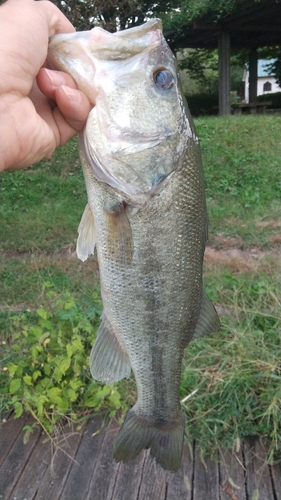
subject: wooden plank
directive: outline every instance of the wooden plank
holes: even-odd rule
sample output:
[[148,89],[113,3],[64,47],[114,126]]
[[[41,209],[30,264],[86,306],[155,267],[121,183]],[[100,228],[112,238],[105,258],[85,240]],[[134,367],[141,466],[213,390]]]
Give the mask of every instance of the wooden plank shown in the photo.
[[[30,436],[28,442],[24,445],[23,438],[25,433],[20,433],[9,452],[1,468],[1,475],[0,494],[5,500],[8,499],[21,475],[24,471],[25,467],[41,433],[41,429],[38,425]],[[30,425],[35,422],[31,418],[27,420],[27,424]]]
[[69,427],[66,427],[63,431],[64,434],[59,444],[60,448],[53,451],[53,455],[47,469],[42,477],[34,500],[60,500],[60,495],[68,476],[71,467],[74,462],[76,453],[82,438],[82,432],[71,432]]
[[277,464],[275,464],[270,467],[271,471],[272,478],[273,482],[273,487],[276,500],[281,499],[281,463]]
[[15,419],[11,416],[7,421],[2,421],[0,428],[0,468],[3,463],[10,450],[14,444],[26,422],[27,418],[27,415]]
[[193,497],[193,478],[194,470],[193,449],[191,452],[188,445],[184,445],[182,463],[180,469],[177,473],[169,475],[168,480],[167,491],[165,500],[191,500]]
[[88,494],[85,500],[104,500],[111,499],[115,485],[116,477],[118,473],[119,466],[113,458],[113,446],[115,437],[120,427],[117,423],[112,421],[109,427],[106,429],[105,434],[100,451],[98,459],[98,465],[95,469],[92,475]]
[[[105,432],[100,432],[102,428],[102,418],[95,418],[88,422],[75,458],[75,462],[72,463],[66,483],[59,497],[59,500],[84,500],[88,495],[90,482],[96,466],[99,466],[98,458],[102,443],[105,436]],[[54,500],[53,496],[50,496],[45,499],[51,498]]]
[[141,472],[139,490],[137,500],[166,500],[166,494],[167,484],[169,473],[164,471],[156,462],[150,455],[150,451],[148,450],[143,452],[144,457],[144,461],[143,468]]
[[220,498],[219,485],[219,471],[218,464],[213,461],[210,461],[207,456],[204,464],[201,460],[199,453],[199,448],[197,444],[195,446],[194,480],[194,491],[193,496],[194,500],[217,500]]
[[240,450],[236,452],[230,452],[220,453],[220,461],[219,465],[220,473],[221,493],[220,500],[246,500],[246,496],[245,475],[246,472],[243,464],[243,460],[242,451],[240,447]]
[[20,478],[12,492],[10,498],[11,500],[15,499],[33,500],[35,497],[42,478],[51,460],[51,446],[50,441],[43,432],[41,435],[34,448],[24,469]]
[[[111,498],[110,500],[123,500],[128,499],[133,500],[137,500],[141,482],[143,469],[145,460],[145,453],[143,450],[139,455],[129,462],[125,464],[121,462],[119,465],[115,483]],[[93,495],[93,500],[95,498]]]
[[266,451],[258,439],[253,437],[251,437],[244,440],[244,449],[246,472],[246,480],[247,494],[249,499],[256,498],[263,500],[275,500],[270,473],[270,469],[266,462]]

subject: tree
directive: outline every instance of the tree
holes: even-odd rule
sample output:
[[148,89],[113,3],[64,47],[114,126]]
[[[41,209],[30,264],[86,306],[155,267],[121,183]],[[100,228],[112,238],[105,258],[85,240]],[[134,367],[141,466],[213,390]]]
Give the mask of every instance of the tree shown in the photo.
[[281,89],[281,56],[280,56],[272,63],[267,65],[267,69],[271,72],[270,73],[276,77],[276,82]]
[[219,21],[224,16],[234,10],[239,0],[178,0],[171,3],[160,1],[156,4],[153,4],[153,13],[162,19],[164,28],[164,34],[168,36],[172,44],[174,36],[177,36],[186,29],[186,25],[197,18],[201,17],[205,17],[207,21]]
[[238,0],[156,0],[155,2],[147,0],[51,0],[66,16],[78,30],[88,30],[97,25],[101,26],[109,31],[114,31],[142,24],[148,17],[159,17],[163,20],[164,28],[164,32],[169,31],[175,31],[184,27],[186,23],[198,16],[206,14],[213,19],[217,20],[223,15],[227,13],[234,7]]
[[180,4],[180,0],[169,0],[166,2],[162,1],[155,3],[148,0],[51,0],[67,17],[77,30],[88,30],[98,25],[111,32],[118,30],[136,26],[144,23],[147,18],[156,16],[159,9],[168,12],[175,6]]
[[[204,49],[181,49],[178,54],[178,61],[180,70],[186,70],[191,81],[189,84],[190,89],[185,91],[189,94],[198,93],[205,93],[218,94],[218,50]],[[244,53],[240,52],[233,53],[231,57],[231,90],[236,91],[239,96],[242,92],[242,81],[243,69],[247,60],[247,51]]]
[[142,8],[142,3],[138,4],[133,0],[51,0],[65,15],[75,27],[78,31],[89,30],[95,26],[100,26],[112,33],[118,29],[125,29],[129,21],[133,26],[140,17],[140,25],[143,21]]
[[274,74],[276,77],[276,81],[279,87],[281,88],[281,56],[279,56],[273,65],[273,68]]
[[179,66],[180,70],[186,70],[189,77],[192,81],[196,82],[196,93],[200,92],[217,93],[218,91],[218,50],[194,49],[184,49],[179,51],[178,58]]

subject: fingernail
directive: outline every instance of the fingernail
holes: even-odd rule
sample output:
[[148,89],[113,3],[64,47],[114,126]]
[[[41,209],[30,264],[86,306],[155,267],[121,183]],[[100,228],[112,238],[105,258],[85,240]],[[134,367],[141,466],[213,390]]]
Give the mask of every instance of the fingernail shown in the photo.
[[80,101],[81,100],[81,96],[80,93],[77,89],[73,89],[64,85],[62,85],[61,88],[67,97],[71,100],[76,103]]
[[62,86],[65,82],[64,79],[61,74],[53,70],[50,70],[46,68],[44,68],[44,70],[49,79],[51,83],[54,87],[58,87]]

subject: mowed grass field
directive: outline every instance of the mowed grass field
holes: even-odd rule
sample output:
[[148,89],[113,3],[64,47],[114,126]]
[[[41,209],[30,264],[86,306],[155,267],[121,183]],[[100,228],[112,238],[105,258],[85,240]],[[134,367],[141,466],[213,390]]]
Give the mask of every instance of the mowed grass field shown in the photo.
[[[281,355],[280,270],[281,225],[280,208],[281,178],[281,115],[269,116],[232,116],[228,118],[202,118],[195,120],[201,143],[209,219],[209,240],[205,255],[205,287],[221,315],[222,331],[193,342],[186,350],[182,376],[181,397],[187,417],[186,439],[199,439],[203,451],[215,450],[219,446],[236,447],[243,436],[258,434],[268,440],[269,460],[281,454]],[[0,410],[4,414],[11,406],[19,416],[25,409],[31,410],[48,430],[52,431],[62,415],[78,421],[90,412],[104,410],[119,418],[135,398],[134,380],[124,381],[109,388],[90,381],[87,360],[102,309],[99,297],[98,265],[94,256],[82,264],[75,255],[77,228],[86,203],[86,193],[75,139],[56,152],[52,158],[23,171],[2,173],[0,180]],[[76,342],[72,350],[66,345]],[[58,372],[58,360],[63,369]]]

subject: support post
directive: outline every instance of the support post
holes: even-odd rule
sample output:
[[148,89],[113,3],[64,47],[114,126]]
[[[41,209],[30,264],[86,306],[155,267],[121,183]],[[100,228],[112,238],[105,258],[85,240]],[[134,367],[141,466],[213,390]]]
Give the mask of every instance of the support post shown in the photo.
[[256,49],[252,49],[249,54],[249,102],[252,103],[257,101],[257,78],[258,56],[257,51]]
[[219,34],[218,41],[219,68],[219,116],[225,116],[231,114],[230,89],[230,37],[229,33],[223,32]]

